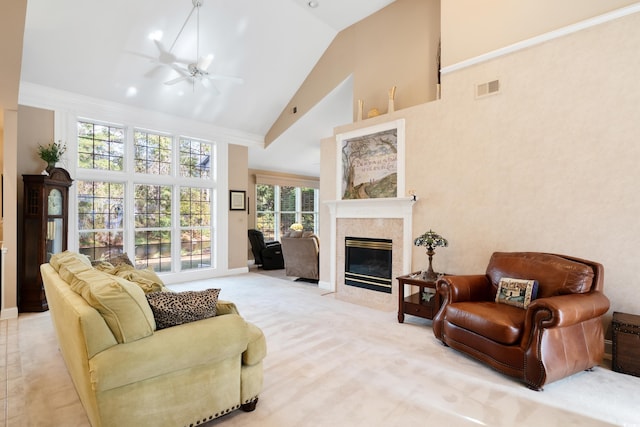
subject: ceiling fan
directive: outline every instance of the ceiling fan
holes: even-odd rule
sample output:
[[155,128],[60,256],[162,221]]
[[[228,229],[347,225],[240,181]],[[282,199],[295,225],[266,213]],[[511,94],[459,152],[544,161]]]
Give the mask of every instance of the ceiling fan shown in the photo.
[[[200,8],[203,4],[203,0],[192,0],[193,7],[188,15],[170,47],[167,50],[158,38],[151,37],[158,51],[157,57],[143,54],[135,53],[135,55],[143,57],[150,60],[157,65],[145,74],[146,77],[153,77],[161,67],[170,67],[180,75],[173,79],[164,82],[165,85],[174,85],[183,81],[190,81],[194,87],[196,82],[200,82],[205,87],[213,87],[217,92],[217,88],[211,84],[210,80],[225,80],[237,83],[243,83],[242,78],[213,74],[207,71],[213,59],[213,55],[208,55],[200,58]],[[196,60],[194,61],[178,58],[172,51],[192,16],[196,10]]]

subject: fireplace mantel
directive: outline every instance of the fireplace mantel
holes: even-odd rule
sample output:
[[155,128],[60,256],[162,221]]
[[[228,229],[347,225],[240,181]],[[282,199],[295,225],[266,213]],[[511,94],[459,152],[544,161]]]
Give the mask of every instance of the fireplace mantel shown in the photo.
[[402,264],[403,274],[409,274],[411,267],[412,235],[412,219],[413,207],[417,201],[410,197],[400,197],[398,198],[360,199],[346,200],[335,200],[323,202],[328,206],[330,214],[330,258],[331,262],[330,269],[330,283],[322,282],[318,283],[320,287],[334,292],[336,291],[337,270],[337,218],[360,219],[401,219],[403,224],[402,229]]
[[402,197],[400,198],[357,199],[325,201],[325,203],[329,208],[332,219],[335,218],[403,218],[407,215],[411,218],[413,207],[415,200],[411,197]]

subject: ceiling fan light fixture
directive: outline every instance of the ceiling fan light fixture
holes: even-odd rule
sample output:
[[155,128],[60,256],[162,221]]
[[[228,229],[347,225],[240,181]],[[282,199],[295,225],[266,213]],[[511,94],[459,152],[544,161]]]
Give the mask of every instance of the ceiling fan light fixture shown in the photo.
[[163,32],[161,30],[157,30],[149,33],[148,36],[149,40],[155,41],[159,41],[161,40],[163,36]]
[[137,88],[133,86],[129,86],[131,87],[128,87],[126,93],[126,97],[130,98],[136,96],[138,92]]

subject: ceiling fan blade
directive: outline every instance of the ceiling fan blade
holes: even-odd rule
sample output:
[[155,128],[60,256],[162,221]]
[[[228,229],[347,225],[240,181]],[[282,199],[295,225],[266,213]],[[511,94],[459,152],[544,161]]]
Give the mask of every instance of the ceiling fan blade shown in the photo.
[[151,69],[144,74],[144,77],[147,78],[154,78],[157,74],[163,67],[162,65],[157,65]]
[[213,84],[210,80],[206,78],[202,78],[201,81],[202,85],[207,89],[212,91],[217,95],[221,94],[220,93],[220,92],[216,85]]
[[244,80],[241,78],[237,77],[229,76],[214,74],[208,74],[207,73],[206,78],[212,80],[226,80],[235,83],[239,84],[243,84]]
[[157,61],[163,64],[170,64],[176,61],[177,58],[171,52],[167,51],[159,40],[153,40],[153,41],[157,48],[159,52],[159,57],[158,55]]
[[197,66],[200,71],[204,72],[207,70],[211,63],[213,59],[213,55],[209,54],[208,56],[202,57],[198,60]]
[[181,76],[174,79],[167,81],[164,82],[165,85],[173,85],[182,81],[186,80],[190,78],[190,76]]
[[158,58],[153,56],[136,52],[130,51],[125,51],[125,53],[129,54],[142,58],[146,59],[152,62],[157,62]]

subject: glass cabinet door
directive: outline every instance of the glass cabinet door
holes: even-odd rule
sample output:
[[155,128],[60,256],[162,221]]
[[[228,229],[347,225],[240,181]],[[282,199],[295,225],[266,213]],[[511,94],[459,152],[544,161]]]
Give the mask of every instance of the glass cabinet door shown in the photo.
[[63,251],[63,218],[48,218],[47,222],[46,249],[46,262],[48,262],[53,254],[58,253]]

